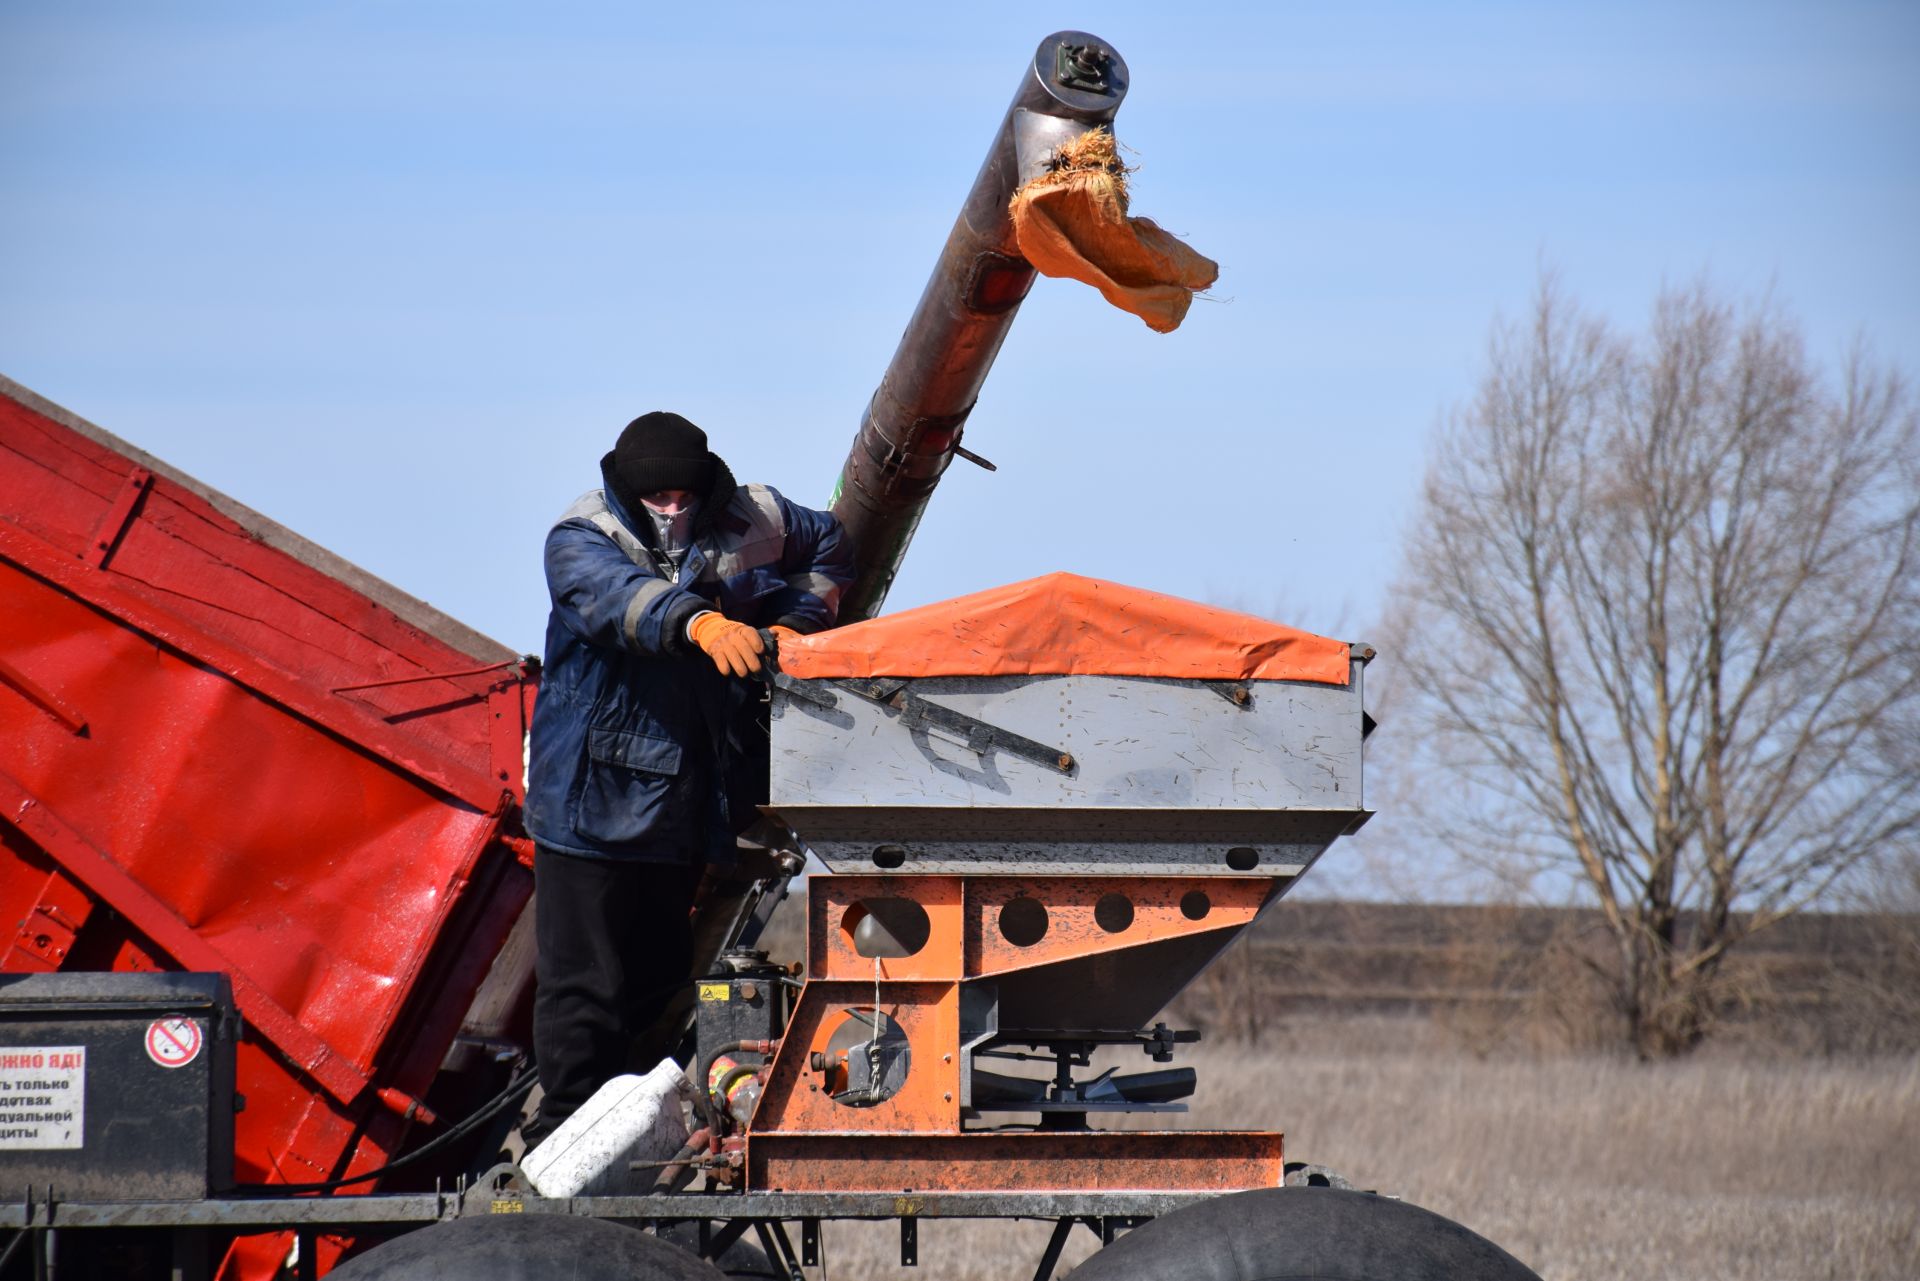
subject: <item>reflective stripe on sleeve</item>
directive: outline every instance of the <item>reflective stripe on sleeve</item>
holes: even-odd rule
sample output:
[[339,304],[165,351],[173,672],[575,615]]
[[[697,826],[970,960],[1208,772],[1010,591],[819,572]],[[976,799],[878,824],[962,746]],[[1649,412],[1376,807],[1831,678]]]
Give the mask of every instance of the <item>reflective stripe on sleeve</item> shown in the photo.
[[639,644],[637,630],[642,613],[649,603],[671,588],[671,584],[660,578],[651,578],[642,582],[636,589],[623,617],[623,631],[630,643],[637,648]]
[[801,573],[787,576],[784,581],[790,588],[813,595],[822,601],[831,610],[836,608],[842,592],[841,586],[829,577],[815,573]]

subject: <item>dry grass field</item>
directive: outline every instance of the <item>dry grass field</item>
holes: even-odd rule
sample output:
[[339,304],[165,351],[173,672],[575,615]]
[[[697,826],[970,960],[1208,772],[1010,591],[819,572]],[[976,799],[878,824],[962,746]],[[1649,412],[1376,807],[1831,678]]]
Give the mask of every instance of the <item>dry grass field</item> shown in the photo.
[[[1591,926],[1580,912],[1292,901],[1269,915],[1167,1012],[1170,1023],[1205,1028],[1206,1042],[1181,1060],[1199,1068],[1200,1092],[1182,1127],[1273,1128],[1286,1133],[1289,1159],[1311,1161],[1460,1221],[1508,1249],[1550,1281],[1920,1280],[1920,919],[1809,915],[1758,938],[1740,960],[1741,996],[1705,1048],[1687,1060],[1645,1066],[1606,1051],[1614,1027],[1570,958]],[[837,1281],[1026,1281],[1052,1225],[925,1223],[920,1226],[920,1267],[900,1269],[895,1225],[828,1225],[825,1276]],[[798,954],[797,920],[777,921],[785,954]],[[1075,1262],[1095,1247],[1081,1229],[1066,1258]],[[1122,1070],[1149,1066],[1135,1054]]]
[[[1920,1276],[1920,1062],[1893,1058],[1848,1062],[1715,1056],[1652,1066],[1600,1056],[1483,1059],[1433,1042],[1394,1047],[1419,1028],[1397,1019],[1390,1024],[1317,1027],[1297,1045],[1205,1047],[1194,1057],[1202,1087],[1186,1125],[1270,1126],[1286,1132],[1290,1158],[1309,1160],[1460,1221],[1505,1247],[1550,1281],[1832,1279],[1908,1281]],[[894,1225],[830,1226],[826,1275],[838,1281],[903,1278],[991,1281],[1029,1277],[1048,1227],[926,1223],[921,1228],[919,1269],[899,1269]],[[1084,1257],[1094,1241],[1083,1229],[1069,1258]]]

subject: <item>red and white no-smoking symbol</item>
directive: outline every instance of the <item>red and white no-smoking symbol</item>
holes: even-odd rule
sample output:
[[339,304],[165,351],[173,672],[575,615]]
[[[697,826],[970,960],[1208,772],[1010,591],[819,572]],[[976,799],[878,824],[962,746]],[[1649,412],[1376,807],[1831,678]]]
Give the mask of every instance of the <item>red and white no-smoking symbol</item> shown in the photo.
[[198,1024],[189,1018],[174,1017],[157,1020],[149,1026],[145,1039],[146,1052],[155,1063],[164,1068],[179,1068],[190,1064],[198,1055],[202,1047],[202,1034]]

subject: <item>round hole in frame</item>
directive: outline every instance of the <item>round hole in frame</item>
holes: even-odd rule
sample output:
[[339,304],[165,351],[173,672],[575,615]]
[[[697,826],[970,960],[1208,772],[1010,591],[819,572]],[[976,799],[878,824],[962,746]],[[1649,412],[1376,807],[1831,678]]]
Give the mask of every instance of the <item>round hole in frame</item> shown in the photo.
[[926,945],[930,936],[930,919],[924,908],[914,900],[898,897],[877,897],[856,902],[847,907],[842,917],[841,927],[848,946],[858,955],[865,958],[899,959],[917,955]]
[[1102,896],[1095,904],[1094,915],[1096,924],[1107,933],[1119,933],[1130,927],[1134,920],[1135,910],[1132,901],[1123,893],[1111,892]]
[[875,847],[872,853],[872,861],[878,867],[888,870],[896,869],[902,866],[906,860],[907,852],[903,846],[889,844]]
[[1227,851],[1226,862],[1230,869],[1239,872],[1248,872],[1254,870],[1259,864],[1259,853],[1251,847],[1233,847]]
[[1030,947],[1037,943],[1046,935],[1049,923],[1047,909],[1037,900],[1025,895],[1012,899],[1001,908],[998,920],[1000,932],[1007,941],[1018,947]]
[[1205,890],[1195,889],[1186,893],[1180,900],[1180,910],[1187,919],[1196,921],[1205,919],[1211,911],[1211,901]]

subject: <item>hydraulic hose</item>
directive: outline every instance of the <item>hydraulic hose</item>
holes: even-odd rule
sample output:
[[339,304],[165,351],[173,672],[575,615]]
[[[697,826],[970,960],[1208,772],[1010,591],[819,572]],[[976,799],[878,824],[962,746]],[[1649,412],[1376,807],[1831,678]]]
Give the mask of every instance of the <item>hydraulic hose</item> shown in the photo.
[[707,1148],[711,1141],[711,1131],[701,1128],[690,1136],[686,1144],[665,1163],[654,1184],[656,1190],[664,1186],[671,1187],[695,1156]]
[[724,1043],[710,1051],[701,1061],[698,1082],[702,1093],[706,1093],[714,1063],[720,1058],[730,1053],[745,1052],[770,1057],[779,1047],[779,1040],[737,1040]]
[[717,1099],[723,1102],[730,1100],[730,1092],[734,1083],[743,1077],[753,1075],[761,1069],[759,1065],[738,1064],[726,1072],[713,1089]]
[[771,1056],[779,1046],[778,1040],[738,1040],[725,1043],[715,1048],[701,1059],[698,1077],[694,1082],[697,1105],[703,1119],[716,1135],[721,1132],[720,1118],[725,1112],[725,1095],[721,1093],[719,1108],[714,1107],[710,1085],[713,1066],[718,1059],[730,1053],[743,1052],[758,1054],[764,1057]]
[[537,1069],[529,1067],[509,1082],[508,1086],[477,1111],[414,1151],[360,1175],[310,1183],[250,1184],[237,1185],[235,1191],[265,1194],[328,1192],[344,1187],[377,1179],[409,1166],[467,1136],[508,1107],[520,1103],[537,1080]]

